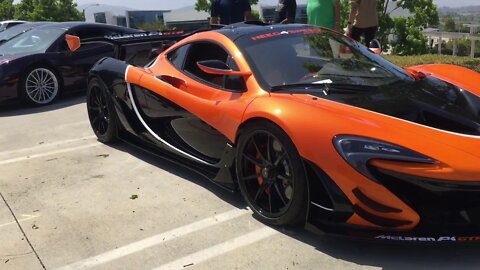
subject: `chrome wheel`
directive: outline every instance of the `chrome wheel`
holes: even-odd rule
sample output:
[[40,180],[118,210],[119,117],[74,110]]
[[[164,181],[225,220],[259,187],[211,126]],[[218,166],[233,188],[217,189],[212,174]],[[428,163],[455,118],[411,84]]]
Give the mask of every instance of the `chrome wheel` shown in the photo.
[[59,88],[59,84],[57,78],[54,73],[50,70],[45,68],[36,68],[29,73],[26,78],[25,83],[25,90],[27,95],[31,102],[38,104],[47,104],[53,101],[57,95]]

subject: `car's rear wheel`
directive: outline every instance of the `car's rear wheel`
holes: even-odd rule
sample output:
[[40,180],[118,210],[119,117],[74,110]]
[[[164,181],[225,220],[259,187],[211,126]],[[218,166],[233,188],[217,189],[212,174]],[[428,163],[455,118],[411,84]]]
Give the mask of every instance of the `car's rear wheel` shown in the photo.
[[257,217],[265,223],[276,225],[297,225],[305,221],[307,208],[308,194],[304,168],[299,154],[289,137],[281,128],[270,122],[260,122],[243,129],[238,141],[236,157],[237,179],[241,193]]
[[49,68],[45,67],[35,67],[26,72],[22,81],[21,82],[21,94],[25,102],[26,102],[32,105],[38,105],[36,106],[46,105],[54,101],[57,97],[59,93],[60,89],[60,82],[55,72]]
[[87,109],[90,122],[92,128],[99,141],[105,143],[109,143],[115,141],[117,137],[117,117],[113,102],[108,95],[108,91],[105,85],[97,78],[93,78],[89,83],[87,91]]

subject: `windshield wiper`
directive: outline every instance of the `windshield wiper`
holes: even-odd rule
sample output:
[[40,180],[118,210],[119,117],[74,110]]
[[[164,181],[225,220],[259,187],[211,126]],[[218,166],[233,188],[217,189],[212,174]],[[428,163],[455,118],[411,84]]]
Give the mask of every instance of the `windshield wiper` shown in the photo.
[[337,83],[325,82],[321,83],[317,82],[315,83],[301,83],[272,86],[271,89],[272,92],[291,91],[299,92],[303,92],[307,91],[311,89],[315,90],[316,89],[322,90],[324,95],[328,95],[331,93],[341,93],[348,94],[353,93],[366,92],[379,89],[375,86],[363,85],[341,84]]
[[14,35],[5,37],[5,38],[0,39],[1,44],[2,43],[6,42],[23,34],[29,31],[30,30],[32,29],[27,29],[29,30],[25,30],[18,33]]

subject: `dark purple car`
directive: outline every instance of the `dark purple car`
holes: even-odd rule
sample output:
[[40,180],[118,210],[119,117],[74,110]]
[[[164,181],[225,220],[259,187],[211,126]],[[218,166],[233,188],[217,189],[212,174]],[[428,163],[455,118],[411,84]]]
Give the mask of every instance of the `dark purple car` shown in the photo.
[[48,104],[55,100],[62,92],[86,90],[86,78],[91,67],[100,59],[107,56],[113,56],[114,52],[112,45],[99,43],[85,45],[75,52],[70,51],[65,40],[65,35],[69,34],[78,36],[83,39],[111,36],[117,36],[140,32],[139,30],[110,25],[78,22],[67,22],[63,23],[53,23],[39,26],[9,40],[0,45],[0,104],[9,103],[21,100],[28,104],[35,105],[43,105]]

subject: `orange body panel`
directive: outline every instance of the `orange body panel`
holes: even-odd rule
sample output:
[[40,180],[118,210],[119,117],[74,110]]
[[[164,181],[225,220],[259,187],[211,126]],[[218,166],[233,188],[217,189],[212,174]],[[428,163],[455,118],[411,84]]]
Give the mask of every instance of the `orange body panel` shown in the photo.
[[[253,76],[246,76],[245,78],[249,91],[245,93],[234,93],[220,90],[206,85],[192,79],[178,70],[166,59],[166,55],[171,50],[167,50],[164,54],[160,55],[156,63],[148,69],[136,68],[131,68],[128,74],[127,81],[151,90],[163,96],[201,118],[204,121],[217,129],[234,143],[238,128],[242,122],[244,112],[252,100],[259,96],[268,95],[268,93],[260,89]],[[212,32],[206,32],[192,36],[181,41],[178,45],[180,46],[193,40],[207,40],[215,42],[222,45],[225,49],[229,51],[239,67],[241,71],[252,72],[242,55],[230,39],[218,33]],[[168,75],[187,82],[178,89],[156,78],[163,75]],[[141,72],[149,74],[138,80],[130,80],[130,72]]]
[[423,65],[415,66],[407,68],[407,72],[409,70],[419,71],[427,75],[431,75],[440,79],[446,81],[475,93],[476,95],[480,95],[480,74],[472,70],[462,67],[453,65],[445,64],[429,64],[427,65]]

